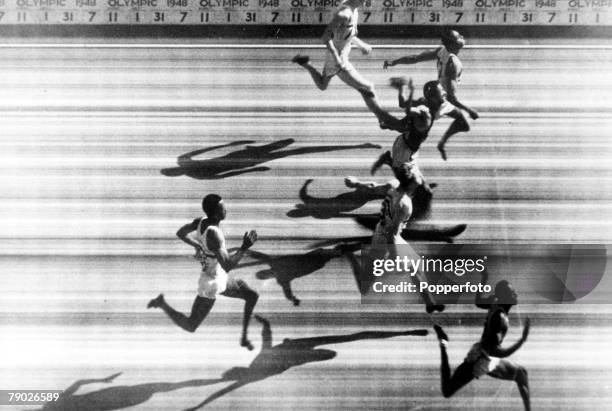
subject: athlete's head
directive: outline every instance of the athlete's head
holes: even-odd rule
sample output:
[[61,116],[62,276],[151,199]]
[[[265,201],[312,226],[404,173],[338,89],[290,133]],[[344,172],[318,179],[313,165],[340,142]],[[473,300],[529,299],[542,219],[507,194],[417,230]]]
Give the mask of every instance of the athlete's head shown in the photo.
[[444,47],[451,53],[455,54],[459,52],[465,45],[465,39],[460,33],[455,30],[445,30],[441,37],[441,41]]
[[439,82],[434,80],[435,81],[430,81],[426,83],[423,88],[423,94],[429,105],[438,106],[442,105],[446,97],[446,94]]
[[513,305],[517,304],[518,300],[517,294],[513,286],[506,280],[502,280],[497,283],[495,287],[495,295],[499,303],[504,304]]
[[203,198],[202,203],[202,209],[206,214],[208,218],[213,218],[219,220],[225,219],[226,215],[226,209],[221,197],[216,194],[210,194]]

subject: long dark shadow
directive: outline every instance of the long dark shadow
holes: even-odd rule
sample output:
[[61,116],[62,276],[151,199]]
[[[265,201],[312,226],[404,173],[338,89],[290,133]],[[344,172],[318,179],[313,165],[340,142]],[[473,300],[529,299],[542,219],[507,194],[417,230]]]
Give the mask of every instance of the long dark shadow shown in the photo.
[[[354,217],[354,215],[349,213],[360,208],[371,201],[384,199],[385,195],[374,190],[356,189],[349,192],[342,193],[334,197],[325,198],[317,197],[308,194],[308,188],[314,179],[308,179],[301,188],[298,196],[303,203],[295,205],[295,209],[289,211],[286,215],[293,218],[310,217],[324,219],[343,217]],[[412,197],[413,209],[411,221],[423,220],[430,215],[432,198],[430,193],[419,186]]]
[[207,152],[221,148],[252,143],[252,141],[239,141],[223,145],[206,148],[189,152],[177,157],[178,167],[161,169],[161,173],[166,176],[175,177],[184,175],[195,179],[208,180],[221,179],[248,173],[266,171],[270,168],[259,165],[274,160],[291,156],[354,149],[380,148],[380,146],[368,143],[355,145],[332,145],[305,147],[290,149],[285,149],[296,141],[290,138],[261,145],[247,145],[240,149],[222,156],[206,159],[198,160],[194,158]]
[[[445,226],[430,224],[418,223],[420,224],[410,224],[402,231],[401,236],[407,241],[427,241],[453,243],[456,237],[463,233],[467,228],[466,224],[449,225]],[[366,236],[344,237],[339,237],[322,240],[313,243],[311,247],[324,247],[356,242],[364,245],[371,244],[372,234]],[[357,223],[364,227],[373,231],[380,218],[373,214],[361,214],[359,215],[350,215]]]
[[[463,233],[467,229],[467,224],[446,225],[444,226],[432,224],[418,223],[407,224],[407,226],[401,233],[402,238],[407,241],[434,241],[452,243],[455,237]],[[355,217],[355,221],[364,227],[374,231],[379,218],[375,215],[360,215]],[[337,238],[338,242],[346,241],[343,238]]]
[[[286,298],[296,306],[300,305],[300,301],[294,294],[290,283],[295,279],[306,276],[314,273],[321,269],[330,261],[334,258],[341,257],[349,245],[342,244],[332,248],[320,248],[301,254],[295,254],[275,256],[251,250],[248,251],[248,255],[257,261],[241,264],[240,267],[252,266],[264,264],[268,267],[256,272],[256,277],[261,280],[275,278],[282,290]],[[359,249],[359,243],[352,248],[355,250]]]
[[320,198],[312,196],[308,194],[308,187],[314,180],[308,178],[300,190],[299,195],[302,204],[297,204],[294,209],[287,212],[287,216],[294,218],[307,217],[312,217],[320,219],[326,219],[338,217],[351,217],[347,213],[359,209],[370,201],[378,199],[383,199],[385,195],[380,195],[372,192],[356,189],[350,192],[346,192],[330,198]]
[[118,410],[142,404],[151,399],[154,394],[158,393],[167,392],[189,387],[196,387],[214,384],[224,381],[224,379],[197,379],[174,383],[159,382],[155,383],[146,383],[129,386],[114,386],[79,395],[75,394],[78,389],[85,385],[97,383],[111,383],[120,373],[104,378],[78,380],[65,390],[57,401],[52,401],[45,404],[39,411],[103,411]]
[[367,331],[344,335],[335,335],[294,339],[285,339],[281,344],[273,345],[272,333],[269,321],[262,317],[255,317],[262,325],[262,348],[260,352],[248,367],[236,367],[229,370],[222,375],[225,380],[234,382],[226,387],[212,394],[202,402],[194,407],[187,409],[189,411],[194,411],[203,407],[215,400],[242,386],[280,374],[291,368],[312,362],[318,362],[332,359],[337,355],[336,351],[317,347],[323,345],[344,343],[368,339],[382,339],[400,336],[424,336],[429,333],[426,329],[395,332],[385,331]]

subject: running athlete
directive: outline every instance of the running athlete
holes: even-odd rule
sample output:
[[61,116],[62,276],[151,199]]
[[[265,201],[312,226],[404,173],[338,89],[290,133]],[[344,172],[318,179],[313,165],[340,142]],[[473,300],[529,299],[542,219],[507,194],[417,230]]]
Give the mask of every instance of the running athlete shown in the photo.
[[462,70],[462,64],[457,55],[465,45],[465,41],[462,35],[454,30],[448,30],[442,35],[441,39],[442,45],[437,49],[424,52],[420,54],[407,56],[394,60],[384,60],[383,69],[400,64],[413,64],[424,61],[437,60],[438,80],[447,94],[448,102],[458,108],[458,115],[443,136],[438,144],[438,149],[445,161],[447,157],[445,149],[445,144],[451,136],[459,132],[466,132],[470,130],[469,122],[461,110],[465,110],[474,121],[480,117],[476,111],[466,105],[457,98],[457,88],[461,78]]
[[401,127],[393,129],[402,133],[396,138],[391,151],[387,151],[380,156],[372,166],[370,171],[373,176],[384,163],[394,168],[405,164],[411,171],[413,191],[416,186],[422,186],[428,197],[432,196],[431,188],[426,184],[423,176],[416,162],[419,148],[428,136],[429,132],[433,125],[435,120],[444,115],[455,118],[461,115],[460,110],[449,104],[446,99],[446,94],[439,83],[435,81],[427,82],[423,88],[423,98],[413,102],[414,87],[411,79],[399,78],[391,78],[391,85],[398,89],[399,106],[405,109],[406,115],[401,121]]
[[[375,193],[381,193],[386,191],[385,197],[382,203],[378,221],[371,241],[372,246],[389,245],[394,246],[391,252],[392,258],[399,253],[404,253],[408,247],[394,247],[399,246],[408,246],[407,242],[402,238],[401,233],[409,220],[412,213],[412,202],[410,197],[415,187],[411,167],[405,164],[393,168],[396,179],[384,184],[378,184],[371,182],[366,183],[360,182],[353,177],[347,177],[344,182],[348,187]],[[436,305],[430,293],[424,292],[422,296],[425,302],[427,312],[444,311],[444,305]],[[418,284],[424,281],[420,272],[410,278]],[[414,251],[414,257],[419,258]]]
[[517,295],[511,284],[504,280],[497,283],[488,311],[481,340],[472,346],[462,364],[451,374],[448,357],[446,349],[449,339],[447,335],[439,325],[433,325],[439,341],[441,353],[441,387],[443,395],[448,398],[475,378],[478,378],[486,374],[495,378],[514,381],[516,382],[526,410],[531,411],[527,369],[505,358],[518,350],[526,342],[530,328],[530,320],[526,319],[522,337],[516,342],[505,349],[501,345],[509,327],[508,313],[511,307],[517,304]]
[[220,196],[213,194],[209,194],[202,200],[202,208],[208,218],[198,218],[178,230],[177,236],[196,250],[195,258],[200,260],[202,268],[198,284],[198,289],[189,318],[167,304],[162,293],[148,303],[148,308],[161,308],[176,325],[189,332],[194,332],[208,315],[215,302],[218,295],[222,295],[232,298],[239,298],[245,300],[241,340],[240,345],[252,351],[253,347],[247,336],[247,331],[251,316],[258,299],[258,293],[252,289],[242,280],[228,276],[228,272],[236,267],[238,263],[245,253],[257,240],[257,233],[253,230],[244,234],[242,245],[231,257],[226,248],[224,235],[219,227],[220,222],[226,218],[226,208]]
[[323,71],[319,72],[310,62],[310,57],[298,54],[291,61],[306,69],[312,77],[317,87],[321,90],[326,90],[333,77],[337,75],[343,82],[357,90],[362,96],[369,110],[375,114],[380,122],[389,123],[397,122],[398,120],[382,109],[378,102],[373,84],[361,76],[349,61],[349,54],[353,45],[359,48],[364,55],[371,54],[372,47],[357,37],[358,8],[364,5],[364,0],[345,0],[337,11],[325,30],[322,39],[327,49]]

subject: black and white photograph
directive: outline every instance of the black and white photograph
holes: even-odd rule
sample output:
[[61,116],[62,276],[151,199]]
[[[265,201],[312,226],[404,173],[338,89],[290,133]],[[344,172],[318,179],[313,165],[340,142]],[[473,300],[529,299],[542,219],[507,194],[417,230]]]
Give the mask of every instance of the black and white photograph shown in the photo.
[[612,0],[0,0],[0,410],[75,411],[145,410],[149,411],[244,410],[612,411],[612,133]]

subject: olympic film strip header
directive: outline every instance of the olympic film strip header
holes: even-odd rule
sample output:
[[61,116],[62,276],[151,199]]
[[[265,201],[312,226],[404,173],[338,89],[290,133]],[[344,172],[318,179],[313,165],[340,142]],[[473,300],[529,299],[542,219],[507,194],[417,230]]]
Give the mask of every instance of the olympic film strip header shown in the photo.
[[[341,0],[0,0],[0,25],[69,25],[73,24],[92,25],[324,25],[331,19],[335,9],[341,5]],[[612,26],[612,0],[366,0],[360,14],[360,25],[445,25],[554,26]]]

